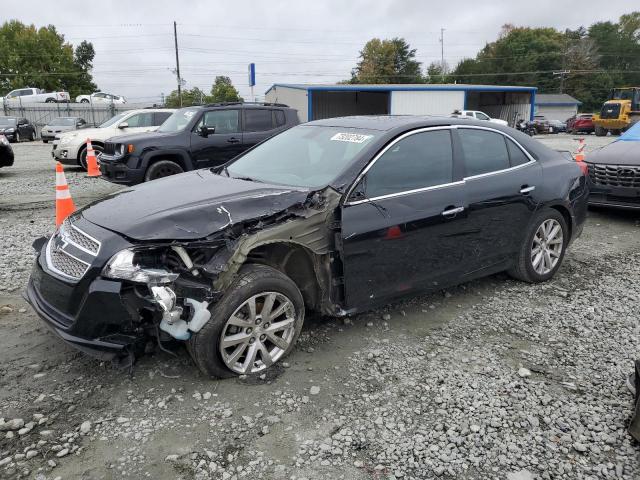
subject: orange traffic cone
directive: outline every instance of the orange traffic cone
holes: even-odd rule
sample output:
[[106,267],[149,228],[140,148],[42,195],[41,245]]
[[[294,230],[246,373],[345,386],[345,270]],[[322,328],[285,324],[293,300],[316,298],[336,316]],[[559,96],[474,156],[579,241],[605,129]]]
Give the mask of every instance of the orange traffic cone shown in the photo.
[[584,162],[585,158],[584,151],[585,145],[584,141],[585,142],[584,138],[580,138],[579,140],[578,138],[579,144],[577,150],[574,156],[575,161],[578,162]]
[[61,163],[56,162],[56,196],[55,200],[56,212],[56,227],[59,227],[68,216],[76,210],[76,208],[70,194],[69,188],[67,183],[63,168]]
[[101,176],[101,173],[98,164],[96,156],[91,143],[90,139],[87,139],[87,148],[86,146],[87,152],[86,158],[87,166],[87,177],[96,177]]

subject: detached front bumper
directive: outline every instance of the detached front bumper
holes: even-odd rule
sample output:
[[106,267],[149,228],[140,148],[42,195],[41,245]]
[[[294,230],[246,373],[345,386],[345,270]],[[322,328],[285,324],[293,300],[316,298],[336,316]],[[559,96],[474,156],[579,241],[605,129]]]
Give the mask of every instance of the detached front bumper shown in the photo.
[[130,324],[131,319],[121,300],[122,283],[100,279],[95,279],[82,299],[75,315],[63,312],[44,297],[54,295],[66,296],[65,300],[73,297],[72,287],[44,272],[38,261],[36,261],[26,291],[25,298],[48,327],[67,344],[87,354],[103,360],[109,360],[121,354],[136,343],[136,336],[119,333],[112,328],[112,333],[105,332],[104,325],[113,325],[113,319],[118,319],[125,325]]

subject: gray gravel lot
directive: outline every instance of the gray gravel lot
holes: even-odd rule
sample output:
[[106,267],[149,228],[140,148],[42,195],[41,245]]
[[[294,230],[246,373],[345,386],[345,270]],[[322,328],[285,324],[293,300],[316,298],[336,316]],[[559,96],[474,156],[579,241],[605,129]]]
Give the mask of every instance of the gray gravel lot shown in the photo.
[[[572,246],[557,277],[544,285],[518,283],[501,274],[444,291],[415,298],[349,319],[308,318],[296,350],[282,366],[261,377],[214,381],[203,378],[182,348],[176,358],[164,353],[145,357],[136,364],[132,375],[73,351],[49,333],[21,297],[33,259],[31,241],[53,230],[54,166],[46,144],[17,144],[15,167],[0,169],[0,401],[0,478],[74,479],[207,478],[377,479],[434,478],[491,479],[640,479],[640,447],[626,432],[633,401],[623,382],[640,350],[640,214],[593,209],[582,237]],[[88,179],[78,168],[65,168],[73,198],[80,207],[119,189],[100,179]],[[567,134],[540,138],[554,148],[574,150],[577,142]],[[613,139],[588,136],[586,152]]]

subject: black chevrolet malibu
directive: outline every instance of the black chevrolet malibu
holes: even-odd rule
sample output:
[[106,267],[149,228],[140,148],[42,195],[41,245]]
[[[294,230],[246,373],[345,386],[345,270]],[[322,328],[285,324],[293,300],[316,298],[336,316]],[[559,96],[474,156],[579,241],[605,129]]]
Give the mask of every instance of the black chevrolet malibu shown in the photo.
[[333,316],[351,315],[411,294],[438,289],[502,271],[526,282],[548,281],[559,269],[569,244],[583,231],[588,191],[585,175],[577,163],[510,128],[471,120],[433,117],[383,116],[321,120],[294,127],[257,146],[221,167],[193,171],[127,189],[92,204],[71,216],[52,236],[33,243],[39,254],[28,285],[27,298],[40,316],[63,340],[86,352],[103,357],[140,354],[149,341],[185,340],[198,368],[214,377],[261,372],[289,354],[301,330],[306,309]]

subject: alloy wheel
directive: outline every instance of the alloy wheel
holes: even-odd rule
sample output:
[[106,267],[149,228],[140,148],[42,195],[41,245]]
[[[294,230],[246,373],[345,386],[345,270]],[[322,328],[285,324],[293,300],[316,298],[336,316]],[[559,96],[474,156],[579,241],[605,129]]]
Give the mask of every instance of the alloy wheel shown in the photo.
[[546,275],[554,269],[558,262],[561,256],[563,247],[563,234],[562,227],[558,221],[554,219],[546,219],[538,228],[533,238],[531,253],[531,260],[533,268],[539,275]]
[[151,175],[151,180],[162,178],[169,176],[178,174],[183,172],[181,169],[170,165],[166,165],[156,170],[152,176]]
[[279,292],[264,292],[253,296],[241,304],[228,319],[221,333],[219,349],[225,365],[234,372],[240,374],[251,374],[256,373],[269,367],[280,359],[289,348],[295,336],[295,322],[297,313],[293,303],[289,298]]

